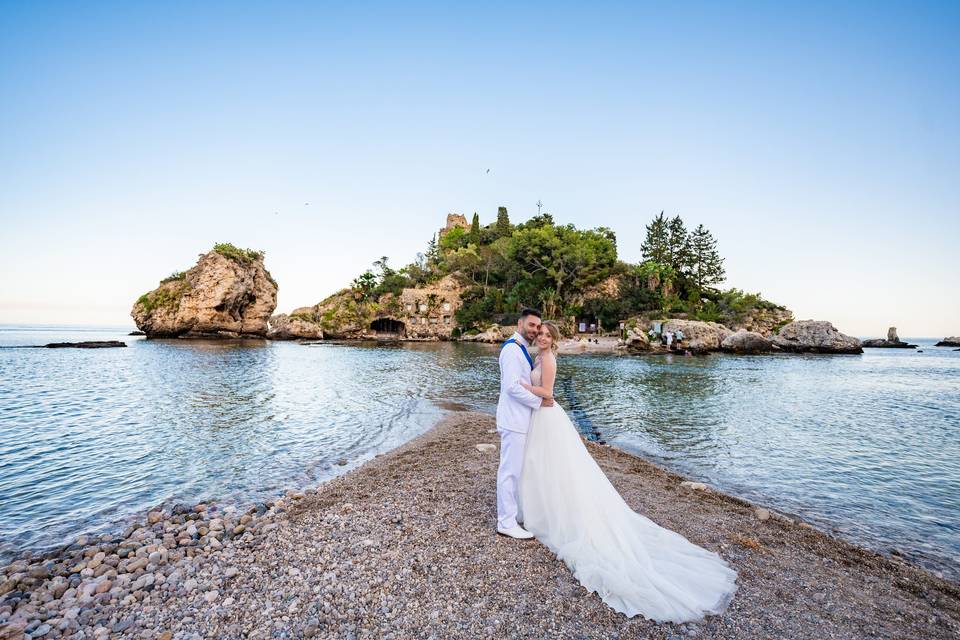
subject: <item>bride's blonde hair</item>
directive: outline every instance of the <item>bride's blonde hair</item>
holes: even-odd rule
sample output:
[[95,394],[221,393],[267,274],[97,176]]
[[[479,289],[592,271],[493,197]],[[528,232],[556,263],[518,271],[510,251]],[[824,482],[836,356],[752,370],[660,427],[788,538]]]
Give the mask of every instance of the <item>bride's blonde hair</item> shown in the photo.
[[551,321],[545,321],[542,323],[542,327],[546,327],[552,339],[551,346],[551,350],[555,355],[558,350],[558,343],[560,339],[560,332],[558,326]]

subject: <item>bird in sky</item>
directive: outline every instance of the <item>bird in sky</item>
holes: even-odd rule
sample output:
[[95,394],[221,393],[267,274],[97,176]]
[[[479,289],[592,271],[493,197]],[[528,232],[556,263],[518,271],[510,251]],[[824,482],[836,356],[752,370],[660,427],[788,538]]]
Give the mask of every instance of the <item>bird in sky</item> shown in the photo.
[[486,169],[486,173],[488,174],[490,173],[490,169],[488,169],[490,168]]

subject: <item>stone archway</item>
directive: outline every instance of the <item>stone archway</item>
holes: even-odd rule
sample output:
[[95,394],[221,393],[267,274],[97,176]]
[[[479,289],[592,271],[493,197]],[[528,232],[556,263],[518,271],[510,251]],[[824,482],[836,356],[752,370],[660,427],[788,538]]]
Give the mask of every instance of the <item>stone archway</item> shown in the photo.
[[371,330],[376,333],[377,338],[390,339],[396,339],[406,337],[406,326],[402,321],[387,317],[384,318],[378,318],[373,321],[370,326]]

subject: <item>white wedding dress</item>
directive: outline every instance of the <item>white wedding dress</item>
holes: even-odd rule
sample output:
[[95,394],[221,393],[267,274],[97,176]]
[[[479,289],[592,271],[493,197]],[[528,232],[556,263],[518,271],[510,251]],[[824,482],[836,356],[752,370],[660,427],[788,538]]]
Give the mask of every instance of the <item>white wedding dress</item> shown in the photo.
[[[679,534],[664,528],[632,510],[625,502],[586,449],[577,430],[561,405],[535,410],[527,435],[518,500],[524,527],[568,565],[575,577],[587,590],[596,592],[607,605],[628,616],[641,615],[656,621],[686,622],[724,611],[736,590],[736,572],[717,554],[695,545]],[[534,386],[542,384],[539,364],[530,377]]]

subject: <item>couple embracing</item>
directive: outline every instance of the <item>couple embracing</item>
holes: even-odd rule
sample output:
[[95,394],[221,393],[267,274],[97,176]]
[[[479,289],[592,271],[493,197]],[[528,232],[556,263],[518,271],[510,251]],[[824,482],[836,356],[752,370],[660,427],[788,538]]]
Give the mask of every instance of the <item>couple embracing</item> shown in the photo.
[[[497,488],[498,533],[516,539],[536,538],[564,561],[581,584],[614,609],[628,616],[641,615],[659,622],[686,622],[724,611],[736,590],[736,574],[718,554],[704,549],[630,509],[591,456],[565,411],[552,398],[556,379],[559,330],[552,322],[542,322],[538,311],[526,308],[521,314],[516,333],[502,345],[499,357],[501,383],[496,423],[501,440]],[[539,350],[535,360],[529,352],[534,345]]]

